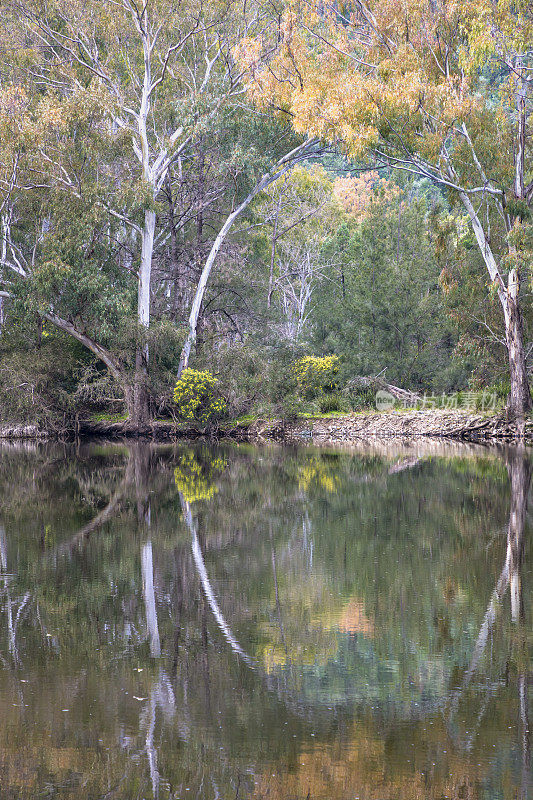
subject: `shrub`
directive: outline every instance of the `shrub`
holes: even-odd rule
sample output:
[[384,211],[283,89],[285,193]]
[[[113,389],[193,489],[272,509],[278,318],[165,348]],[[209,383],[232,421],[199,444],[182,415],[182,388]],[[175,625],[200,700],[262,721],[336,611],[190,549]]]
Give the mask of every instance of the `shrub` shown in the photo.
[[502,380],[496,383],[495,383],[488,387],[487,386],[486,392],[491,393],[495,393],[496,397],[497,404],[501,406],[506,405],[511,389],[510,380]]
[[174,388],[173,398],[178,407],[178,413],[181,418],[187,420],[192,420],[205,423],[210,419],[222,416],[226,410],[226,402],[221,398],[216,396],[216,389],[217,379],[208,371],[199,371],[188,368],[183,371]]
[[314,356],[305,356],[292,363],[292,370],[297,383],[298,389],[304,396],[309,398],[319,396],[327,392],[334,392],[337,388],[336,378],[339,368],[339,360],[338,356],[333,355],[324,357]]
[[346,391],[346,395],[351,409],[355,411],[361,411],[367,409],[375,409],[376,395],[375,387],[367,386],[369,387],[359,386],[360,387],[349,386]]
[[336,394],[324,394],[319,400],[319,408],[321,413],[340,412],[346,412],[350,410],[350,406],[346,398],[339,394],[335,393]]
[[307,413],[316,413],[317,409],[312,403],[306,403],[299,398],[288,394],[280,403],[276,404],[274,410],[276,415],[286,422],[291,422],[297,420],[300,415]]

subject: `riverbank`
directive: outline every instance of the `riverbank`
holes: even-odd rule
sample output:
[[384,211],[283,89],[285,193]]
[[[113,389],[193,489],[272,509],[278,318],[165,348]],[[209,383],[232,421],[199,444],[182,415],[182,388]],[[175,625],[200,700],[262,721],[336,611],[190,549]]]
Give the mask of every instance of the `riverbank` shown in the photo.
[[[461,411],[431,410],[396,410],[385,412],[366,412],[292,420],[270,419],[244,419],[203,428],[192,424],[161,420],[155,421],[142,432],[142,437],[160,441],[205,438],[256,442],[271,441],[292,443],[311,442],[315,444],[337,444],[374,438],[425,437],[474,442],[495,441],[511,441],[518,436],[517,425],[503,414],[486,414]],[[68,436],[118,438],[139,436],[138,431],[132,431],[124,421],[80,421],[77,432],[65,432]],[[48,432],[33,425],[0,425],[0,440],[57,438],[57,432]],[[528,417],[525,424],[525,440],[533,442],[533,417]]]
[[[286,441],[311,441],[316,444],[336,444],[374,438],[386,438],[427,437],[469,442],[512,441],[519,437],[516,422],[508,419],[505,414],[487,414],[458,411],[434,410],[402,410],[385,412],[366,412],[331,418],[302,419],[292,423],[257,425],[249,432],[252,437],[254,433],[260,438],[274,438]],[[528,417],[525,423],[525,439],[533,443],[533,417]]]
[[36,425],[24,424],[8,424],[4,425],[0,425],[0,439],[11,440],[36,440],[53,438],[52,432],[43,429]]

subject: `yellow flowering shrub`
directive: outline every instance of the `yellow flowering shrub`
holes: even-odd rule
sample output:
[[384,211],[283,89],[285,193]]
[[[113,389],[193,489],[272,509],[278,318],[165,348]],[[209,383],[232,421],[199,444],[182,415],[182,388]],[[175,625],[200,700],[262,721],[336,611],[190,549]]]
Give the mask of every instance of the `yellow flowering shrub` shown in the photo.
[[174,478],[176,487],[188,503],[204,500],[208,501],[219,491],[215,482],[216,478],[222,473],[228,463],[222,458],[210,458],[205,462],[200,463],[194,452],[186,452],[182,456],[174,471]]
[[187,420],[194,420],[200,422],[207,422],[210,418],[222,416],[226,410],[226,403],[222,398],[216,397],[216,389],[217,379],[208,371],[199,371],[188,368],[183,371],[174,388],[173,398],[178,407],[178,411],[181,418]]
[[339,369],[339,360],[338,356],[333,355],[324,357],[314,356],[305,356],[292,363],[292,369],[297,385],[299,392],[307,396],[318,396],[327,391],[332,391],[337,388],[335,379]]

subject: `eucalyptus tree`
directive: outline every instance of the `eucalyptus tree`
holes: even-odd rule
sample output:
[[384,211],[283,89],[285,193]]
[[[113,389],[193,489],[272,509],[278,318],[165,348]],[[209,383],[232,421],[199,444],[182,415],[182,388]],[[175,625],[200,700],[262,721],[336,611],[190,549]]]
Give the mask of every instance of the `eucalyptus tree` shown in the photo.
[[239,204],[227,216],[214,241],[201,273],[191,307],[189,318],[189,330],[182,349],[178,371],[178,377],[188,365],[191,350],[195,342],[199,315],[210,275],[218,253],[224,241],[238,217],[246,210],[257,195],[288,172],[300,160],[308,157],[315,143],[315,139],[307,139],[279,159],[272,169],[262,175],[258,181]]
[[[5,207],[21,206],[21,196],[67,197],[69,202],[82,204],[85,215],[94,207],[102,217],[97,242],[107,238],[120,244],[122,268],[136,276],[137,339],[133,382],[119,359],[94,336],[78,328],[68,314],[60,316],[58,295],[50,297],[49,308],[43,304],[41,315],[83,343],[104,362],[122,386],[133,426],[142,428],[149,419],[148,376],[148,329],[150,324],[154,257],[159,245],[169,237],[158,216],[173,166],[194,165],[198,141],[219,123],[223,108],[241,96],[244,71],[236,66],[231,52],[243,37],[262,23],[255,6],[242,7],[231,0],[210,3],[194,0],[148,0],[142,5],[130,0],[77,2],[22,0],[10,0],[5,6],[1,47],[6,91],[19,106],[16,122],[9,115],[9,103],[4,107],[11,139],[3,157],[1,182]],[[252,181],[247,193],[224,212],[222,225],[215,235],[195,289],[180,370],[186,362],[195,337],[199,312],[213,263],[234,221],[264,187],[281,175],[310,144],[299,145],[291,134],[287,146]],[[27,238],[25,254],[12,234],[13,214],[4,215],[2,267],[24,280],[41,268],[39,260],[42,241],[59,236],[50,215],[42,211],[40,225]],[[81,249],[91,252],[91,236]],[[92,136],[94,147],[88,149],[87,142]]]
[[[176,2],[172,0],[154,0],[137,5],[133,0],[76,2],[30,2],[14,0],[4,7],[11,16],[6,32],[14,39],[3,42],[4,55],[16,66],[15,75],[27,91],[44,95],[37,109],[43,124],[59,125],[66,105],[75,98],[80,105],[96,100],[102,123],[120,147],[119,159],[99,165],[94,197],[111,217],[120,221],[137,246],[137,317],[141,331],[149,327],[152,260],[156,230],[156,201],[171,164],[185,150],[198,126],[216,114],[222,103],[238,91],[239,78],[230,56],[231,49],[249,23],[245,16],[238,13],[232,3]],[[52,148],[36,147],[32,171],[35,178],[26,188],[56,187],[78,198],[81,185],[67,158],[64,147]],[[144,424],[148,417],[146,382],[148,347],[141,334],[137,354],[132,415],[136,424]],[[124,183],[130,190],[130,198],[124,197]]]
[[245,40],[239,51],[240,64],[251,70],[250,95],[263,106],[290,114],[296,131],[341,144],[350,158],[394,167],[430,179],[463,204],[503,316],[511,382],[508,411],[520,417],[532,408],[523,337],[521,300],[531,260],[527,243],[533,193],[529,164],[531,149],[528,124],[532,98],[531,60],[533,27],[530,6],[523,2],[510,4],[505,0],[447,3],[414,0],[399,4],[391,0],[371,0],[346,6],[289,0],[271,16],[270,33]]

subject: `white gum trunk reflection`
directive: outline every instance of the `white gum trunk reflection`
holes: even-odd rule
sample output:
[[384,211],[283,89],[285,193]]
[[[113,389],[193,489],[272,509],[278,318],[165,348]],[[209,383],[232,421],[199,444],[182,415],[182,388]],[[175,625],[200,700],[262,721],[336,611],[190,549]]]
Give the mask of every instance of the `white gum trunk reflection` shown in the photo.
[[158,626],[153,575],[153,564],[152,543],[149,541],[142,546],[141,557],[142,580],[143,588],[143,595],[145,607],[146,622],[150,643],[150,653],[152,657],[159,657],[161,654],[161,647]]

